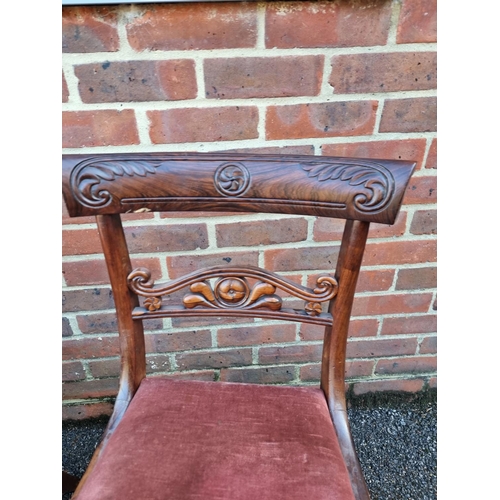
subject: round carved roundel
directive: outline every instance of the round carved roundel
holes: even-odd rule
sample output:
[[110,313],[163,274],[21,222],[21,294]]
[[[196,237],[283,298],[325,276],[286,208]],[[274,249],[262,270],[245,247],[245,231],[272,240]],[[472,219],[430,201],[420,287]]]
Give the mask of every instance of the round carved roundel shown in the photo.
[[242,163],[236,162],[229,162],[220,165],[217,169],[214,176],[214,183],[215,187],[219,193],[225,196],[240,196],[247,190],[250,184],[250,174],[247,168]]

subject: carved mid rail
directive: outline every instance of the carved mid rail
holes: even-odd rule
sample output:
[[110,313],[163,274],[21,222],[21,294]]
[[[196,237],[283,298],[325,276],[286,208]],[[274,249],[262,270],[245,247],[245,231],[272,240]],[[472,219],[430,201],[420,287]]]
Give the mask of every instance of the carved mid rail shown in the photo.
[[[149,270],[144,268],[138,268],[130,273],[127,280],[130,290],[144,298],[143,306],[134,308],[133,315],[136,319],[145,319],[145,317],[168,317],[185,315],[196,316],[257,316],[270,319],[282,319],[327,325],[332,324],[332,316],[328,313],[323,313],[321,303],[331,300],[337,294],[338,284],[332,275],[322,275],[317,278],[315,288],[305,287],[263,269],[250,266],[216,266],[197,271],[162,285],[156,286]],[[274,292],[278,289],[306,302],[303,309],[291,309],[283,308],[283,299]],[[182,305],[162,305],[162,297],[189,286],[189,291],[182,297]]]

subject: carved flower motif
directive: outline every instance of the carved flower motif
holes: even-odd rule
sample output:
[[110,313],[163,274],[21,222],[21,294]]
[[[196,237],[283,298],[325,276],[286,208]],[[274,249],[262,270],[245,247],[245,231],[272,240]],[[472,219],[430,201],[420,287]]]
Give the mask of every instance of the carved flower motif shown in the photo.
[[218,293],[221,298],[226,302],[235,303],[240,301],[245,298],[248,292],[248,286],[242,280],[238,279],[226,279],[221,281],[218,287]]
[[144,307],[145,307],[150,311],[154,311],[160,309],[162,300],[161,301],[161,297],[149,297],[144,300]]
[[310,302],[306,304],[305,309],[305,310],[308,315],[315,316],[319,315],[322,311],[322,307],[320,303],[316,303]]

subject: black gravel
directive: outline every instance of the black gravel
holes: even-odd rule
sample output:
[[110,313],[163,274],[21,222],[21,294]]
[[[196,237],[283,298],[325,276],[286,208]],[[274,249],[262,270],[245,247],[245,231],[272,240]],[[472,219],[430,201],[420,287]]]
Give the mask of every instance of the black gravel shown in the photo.
[[[437,449],[436,445],[437,415],[437,399],[435,391],[415,396],[392,394],[386,394],[350,399],[348,412],[353,437],[366,480],[373,500],[431,500],[437,498]],[[107,422],[107,418],[82,421],[63,421],[63,470],[78,476],[82,475],[102,434]],[[64,495],[62,500],[70,500],[71,494]]]

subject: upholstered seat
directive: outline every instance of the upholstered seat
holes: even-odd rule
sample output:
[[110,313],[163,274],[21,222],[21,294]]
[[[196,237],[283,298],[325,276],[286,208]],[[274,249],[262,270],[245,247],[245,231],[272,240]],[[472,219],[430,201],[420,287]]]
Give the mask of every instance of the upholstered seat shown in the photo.
[[255,500],[354,499],[348,474],[331,420],[324,395],[320,389],[278,386],[192,381],[176,381],[156,377],[143,380],[121,423],[111,438],[79,495],[80,499],[188,500],[193,499]]

